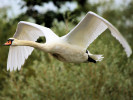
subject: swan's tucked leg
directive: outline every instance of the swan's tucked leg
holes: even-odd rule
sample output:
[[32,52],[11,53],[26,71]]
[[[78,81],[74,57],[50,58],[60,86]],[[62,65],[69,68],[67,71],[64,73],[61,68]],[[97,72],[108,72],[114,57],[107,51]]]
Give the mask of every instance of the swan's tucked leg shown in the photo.
[[88,61],[91,62],[96,63],[96,60],[92,59],[88,54]]

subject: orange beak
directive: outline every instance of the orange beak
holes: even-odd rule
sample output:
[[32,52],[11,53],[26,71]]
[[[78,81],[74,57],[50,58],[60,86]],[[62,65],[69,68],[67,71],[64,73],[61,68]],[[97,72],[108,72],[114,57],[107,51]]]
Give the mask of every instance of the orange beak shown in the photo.
[[13,41],[9,40],[3,45],[8,46],[9,46],[13,43],[11,42]]

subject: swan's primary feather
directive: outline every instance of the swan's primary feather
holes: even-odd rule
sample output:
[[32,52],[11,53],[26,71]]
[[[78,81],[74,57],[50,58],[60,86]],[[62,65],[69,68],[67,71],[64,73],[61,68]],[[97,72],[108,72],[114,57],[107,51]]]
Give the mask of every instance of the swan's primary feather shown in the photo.
[[[45,36],[46,40],[46,42],[49,42],[57,38],[58,38],[58,36],[52,32],[52,30],[48,28],[35,24],[27,22],[22,21],[18,23],[17,29],[14,36],[13,37],[20,40],[24,40],[35,41],[41,36]],[[19,71],[22,65],[23,65],[25,61],[32,52],[34,48],[33,47],[25,46],[10,46],[8,57],[7,66],[7,70],[11,70],[9,71],[16,70],[18,68]]]
[[79,22],[80,23],[66,35],[62,37],[64,40],[74,45],[77,45],[83,47],[85,49],[102,33],[108,28],[109,28],[109,31],[110,29],[112,35],[121,43],[125,50],[128,57],[132,54],[132,51],[130,47],[127,42],[117,29],[109,22],[107,20],[92,12],[88,12],[84,19]]

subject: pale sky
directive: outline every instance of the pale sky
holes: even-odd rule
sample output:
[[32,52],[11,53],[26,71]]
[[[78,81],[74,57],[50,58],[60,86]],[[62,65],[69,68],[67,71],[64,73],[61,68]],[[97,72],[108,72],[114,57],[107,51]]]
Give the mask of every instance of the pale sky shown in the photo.
[[[25,12],[27,8],[22,8],[24,9],[19,8],[21,7],[21,4],[22,6],[24,2],[21,1],[23,0],[0,0],[0,8],[7,6],[9,6],[12,8],[7,11],[9,12],[7,12],[9,17],[14,17],[18,15],[23,12]],[[50,3],[45,4],[47,3],[43,4],[43,6],[37,6],[39,5],[35,6],[35,10],[36,9],[41,13],[43,13],[47,11],[47,10],[51,10],[56,11],[59,9],[57,8],[56,8],[52,2],[48,2]],[[71,2],[66,2],[66,4],[61,7],[60,12],[66,11],[68,9],[72,11],[73,10],[77,7],[77,6],[76,2],[70,3]],[[118,5],[114,7],[117,7],[121,4],[128,4],[130,0],[124,0],[127,2],[123,2],[123,0],[115,0],[115,5]],[[106,1],[107,2],[111,0],[88,0],[91,1],[93,3],[101,2]]]

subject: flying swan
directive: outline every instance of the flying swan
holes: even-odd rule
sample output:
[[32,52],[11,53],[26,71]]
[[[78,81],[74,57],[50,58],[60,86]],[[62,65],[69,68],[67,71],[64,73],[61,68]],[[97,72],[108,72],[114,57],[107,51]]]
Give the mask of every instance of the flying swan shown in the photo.
[[[97,63],[95,62],[100,61],[104,58],[103,57],[102,55],[98,55],[92,54],[87,50],[87,48],[96,38],[108,28],[111,32],[111,33],[122,45],[123,46],[128,58],[132,53],[132,51],[130,47],[127,42],[117,29],[109,22],[105,19],[101,17],[93,12],[89,11],[86,15],[69,33],[61,37],[58,36],[50,29],[33,23],[22,21],[19,22],[15,33],[13,37],[14,38],[9,38],[7,42],[3,45],[7,45],[10,46],[8,57],[7,66],[7,70],[11,70],[9,71],[16,70],[20,70],[25,61],[35,48],[51,54],[52,56],[61,61],[66,62],[80,63],[85,62],[90,62]],[[46,43],[40,43],[34,42],[41,36],[45,37],[46,39]]]

